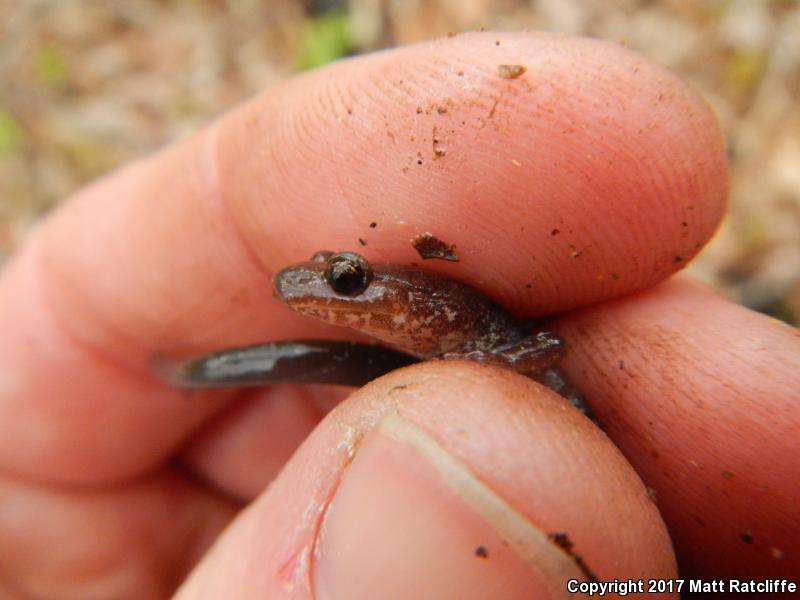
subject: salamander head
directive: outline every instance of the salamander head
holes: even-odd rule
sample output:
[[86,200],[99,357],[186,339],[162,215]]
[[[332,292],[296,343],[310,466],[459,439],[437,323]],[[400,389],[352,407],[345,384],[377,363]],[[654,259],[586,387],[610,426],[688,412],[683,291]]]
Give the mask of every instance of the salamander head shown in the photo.
[[461,284],[435,274],[397,265],[372,265],[361,256],[351,252],[337,253],[319,252],[309,261],[290,266],[279,272],[274,279],[274,295],[297,312],[335,324],[359,330],[419,356],[435,356],[460,343],[469,335],[473,312],[465,302],[474,292]]

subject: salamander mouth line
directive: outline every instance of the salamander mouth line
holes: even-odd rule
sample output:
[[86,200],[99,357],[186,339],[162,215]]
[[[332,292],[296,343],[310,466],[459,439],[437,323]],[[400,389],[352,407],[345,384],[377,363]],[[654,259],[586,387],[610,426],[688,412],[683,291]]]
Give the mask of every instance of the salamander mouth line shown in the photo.
[[312,299],[308,301],[298,300],[289,300],[285,303],[294,310],[301,313],[318,313],[326,311],[339,315],[344,314],[357,316],[368,315],[386,317],[391,317],[395,314],[381,306],[381,303],[377,302],[367,304],[363,303],[352,303],[337,298],[333,298],[328,301],[317,299]]

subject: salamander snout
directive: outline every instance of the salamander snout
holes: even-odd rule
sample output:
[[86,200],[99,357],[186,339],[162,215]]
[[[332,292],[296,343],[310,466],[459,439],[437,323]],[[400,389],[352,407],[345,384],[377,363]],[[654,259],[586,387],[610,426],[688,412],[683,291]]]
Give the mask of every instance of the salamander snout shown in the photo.
[[286,302],[302,297],[306,297],[314,294],[314,290],[317,290],[326,286],[323,275],[318,269],[306,269],[299,265],[295,265],[286,268],[277,273],[273,279],[273,296],[279,300]]

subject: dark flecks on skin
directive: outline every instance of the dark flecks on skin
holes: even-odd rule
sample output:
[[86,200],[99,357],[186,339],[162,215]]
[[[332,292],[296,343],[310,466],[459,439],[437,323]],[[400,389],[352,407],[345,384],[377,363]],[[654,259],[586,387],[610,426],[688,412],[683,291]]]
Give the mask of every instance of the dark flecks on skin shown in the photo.
[[488,550],[483,546],[479,546],[475,549],[474,553],[476,557],[483,559],[488,559],[489,555]]
[[752,534],[748,532],[743,532],[740,537],[743,542],[747,544],[752,544],[754,540]]
[[445,156],[446,152],[441,146],[441,139],[439,138],[437,133],[438,129],[434,124],[432,132],[432,148],[434,161]]
[[594,582],[599,581],[595,574],[591,571],[583,560],[581,556],[573,551],[574,544],[569,539],[566,533],[558,532],[549,535],[550,540],[572,558],[575,563],[582,572],[588,581]]
[[451,245],[438,238],[429,232],[424,232],[412,238],[411,243],[422,259],[438,259],[455,262],[460,260],[458,256],[455,252],[455,245]]
[[694,519],[697,524],[702,527],[705,527],[705,521],[700,517],[696,515],[694,515]]

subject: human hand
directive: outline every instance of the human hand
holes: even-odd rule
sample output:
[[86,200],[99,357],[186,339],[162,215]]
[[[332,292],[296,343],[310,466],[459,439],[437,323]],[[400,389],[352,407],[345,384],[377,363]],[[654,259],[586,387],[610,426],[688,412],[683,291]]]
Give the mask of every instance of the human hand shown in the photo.
[[[298,596],[335,597],[529,597],[539,590],[561,591],[564,575],[581,567],[546,537],[566,532],[576,552],[599,579],[674,576],[673,556],[651,498],[605,436],[553,394],[514,373],[465,363],[429,362],[392,374],[357,392],[318,426],[323,410],[344,396],[343,390],[282,385],[254,392],[185,392],[164,386],[149,370],[154,353],[178,356],[272,339],[351,335],[293,315],[270,298],[271,273],[321,248],[358,250],[374,261],[414,261],[409,237],[426,230],[458,245],[461,263],[424,265],[479,287],[521,315],[571,311],[555,325],[571,348],[562,366],[586,394],[602,425],[649,487],[668,525],[684,574],[706,577],[784,577],[798,569],[797,437],[798,341],[796,331],[741,308],[681,278],[653,287],[681,266],[708,240],[723,214],[727,180],[723,145],[714,119],[701,101],[673,76],[612,44],[547,35],[481,33],[346,61],[271,90],[178,145],[110,176],[79,193],[39,227],[0,277],[0,580],[9,596],[52,598],[164,597],[204,555],[178,597],[238,598]],[[524,64],[528,71],[516,80],[498,77],[498,64]],[[264,488],[304,438],[306,442],[265,492]]]

